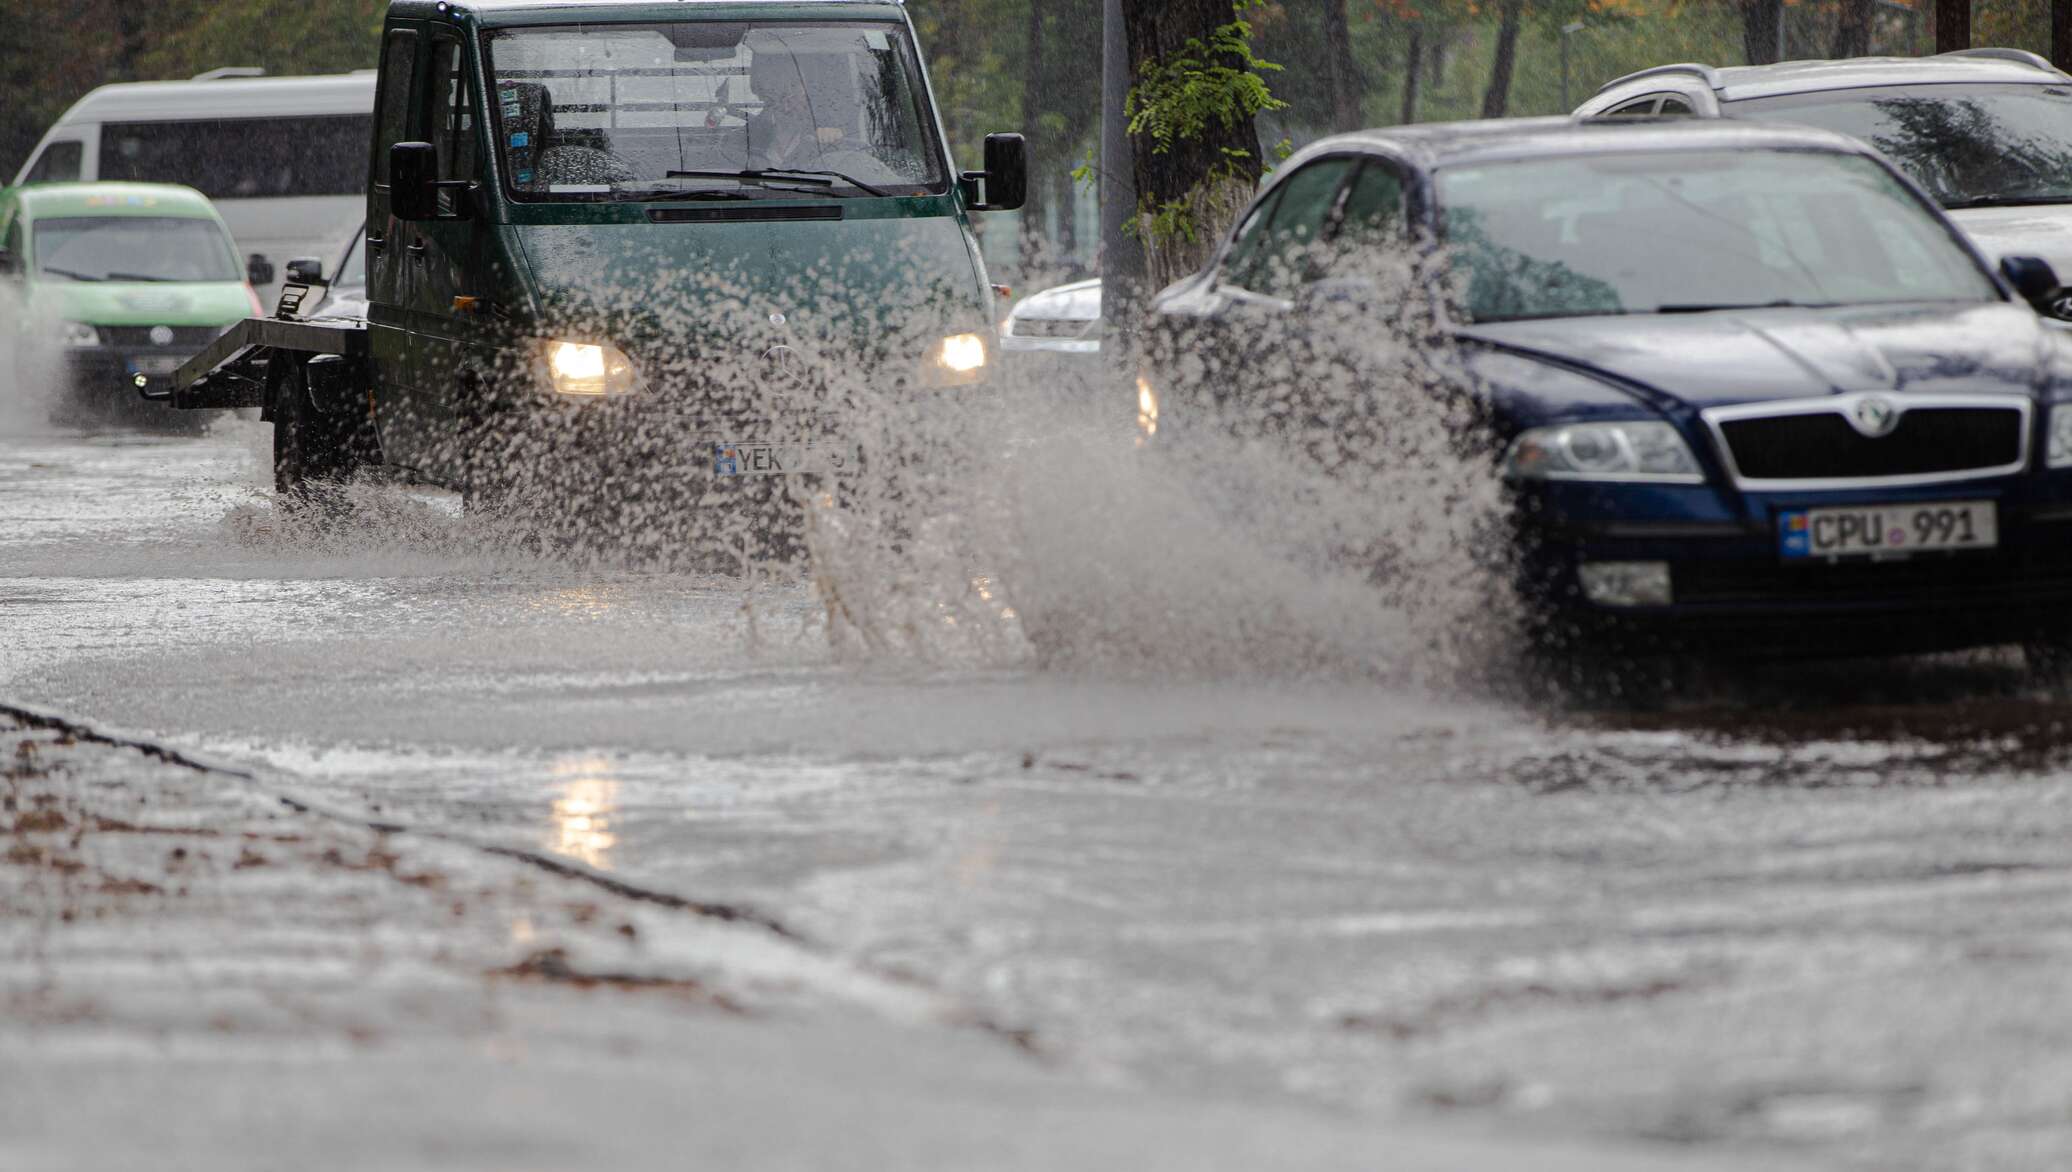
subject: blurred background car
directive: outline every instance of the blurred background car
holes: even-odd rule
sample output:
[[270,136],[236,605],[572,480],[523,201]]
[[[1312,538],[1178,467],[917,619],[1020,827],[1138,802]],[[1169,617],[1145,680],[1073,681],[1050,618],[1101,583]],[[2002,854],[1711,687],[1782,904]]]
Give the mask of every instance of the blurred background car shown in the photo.
[[312,286],[307,305],[300,316],[312,320],[365,320],[368,308],[367,282],[363,225],[348,238],[330,267],[307,259],[291,261],[288,270],[289,283],[306,283]]
[[[1574,111],[1580,117],[1676,116],[1757,118],[1793,122],[1850,135],[1880,150],[1933,196],[1989,256],[2036,255],[2048,261],[2060,274],[2072,273],[2072,78],[2032,52],[1982,47],[1923,58],[1857,58],[1721,68],[1691,63],[1660,66],[1614,80]],[[2051,311],[2054,318],[2072,316],[2072,309],[2060,301]]]
[[237,321],[259,311],[259,301],[245,279],[230,232],[208,198],[189,188],[155,184],[44,184],[0,192],[0,279],[16,286],[24,310],[13,324],[18,363],[31,354],[51,359],[35,372],[17,371],[19,387],[54,379],[48,411],[55,423],[147,422],[164,427],[194,427],[195,421],[139,398],[138,389],[158,384]]
[[1024,298],[1013,306],[1002,328],[1001,349],[1004,354],[1098,355],[1101,351],[1102,323],[1102,283],[1096,278],[1050,288]]

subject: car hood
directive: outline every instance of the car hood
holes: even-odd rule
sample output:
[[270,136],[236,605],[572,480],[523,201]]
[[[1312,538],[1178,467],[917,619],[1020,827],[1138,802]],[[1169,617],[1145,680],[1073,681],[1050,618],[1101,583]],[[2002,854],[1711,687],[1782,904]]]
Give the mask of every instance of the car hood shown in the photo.
[[2023,304],[1992,303],[1960,308],[1943,305],[1725,311],[1702,314],[1586,317],[1476,325],[1462,330],[1462,337],[1601,375],[1663,408],[1679,404],[1697,408],[1744,402],[1869,391],[1924,392],[2035,392],[2044,384],[2059,345],[2034,311]]
[[515,229],[531,274],[543,328],[601,334],[633,349],[681,354],[770,344],[773,339],[813,345],[852,346],[902,335],[990,329],[988,290],[961,221],[951,214],[876,215],[865,205],[838,221],[648,223],[521,226]]
[[32,296],[32,312],[41,319],[75,321],[98,326],[224,326],[253,315],[253,304],[242,282],[169,283],[38,281]]
[[2063,280],[2072,277],[2072,203],[2036,206],[1960,209],[1949,212],[1950,216],[1971,239],[1988,260],[1994,263],[2007,256],[2038,256],[2049,262]]
[[1059,320],[1093,320],[1101,317],[1102,297],[1102,283],[1098,278],[1047,289],[1031,295],[1015,306],[1011,315],[1016,318]]

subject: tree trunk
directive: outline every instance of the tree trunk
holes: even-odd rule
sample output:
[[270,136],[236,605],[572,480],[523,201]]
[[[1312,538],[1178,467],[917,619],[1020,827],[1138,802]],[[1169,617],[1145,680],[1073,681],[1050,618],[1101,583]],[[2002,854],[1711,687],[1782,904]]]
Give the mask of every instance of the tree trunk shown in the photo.
[[1364,123],[1363,101],[1365,82],[1353,53],[1347,0],[1325,0],[1324,25],[1325,49],[1325,75],[1332,108],[1332,127],[1340,132],[1360,129]]
[[[1228,128],[1212,118],[1197,139],[1175,142],[1161,153],[1148,136],[1133,136],[1138,235],[1145,248],[1150,288],[1162,287],[1203,268],[1230,221],[1247,205],[1262,173],[1261,150],[1255,122],[1246,117]],[[1125,20],[1132,76],[1141,80],[1150,66],[1188,50],[1190,39],[1207,45],[1216,30],[1237,20],[1233,0],[1126,0]],[[1177,212],[1187,231],[1162,231],[1152,218],[1162,212]],[[1241,61],[1229,61],[1232,68],[1244,68]]]
[[1934,0],[1935,48],[1938,53],[1958,51],[1972,47],[1972,0]]
[[1875,0],[1841,0],[1835,35],[1828,54],[1832,58],[1864,57],[1870,53]]
[[1421,28],[1413,28],[1410,33],[1405,59],[1405,76],[1400,117],[1399,121],[1403,124],[1416,122],[1423,57],[1423,33]]
[[1034,123],[1038,112],[1043,109],[1044,55],[1044,32],[1041,0],[1031,0],[1027,22],[1024,88],[1021,106],[1021,121],[1031,135],[1032,181],[1028,186],[1028,199],[1020,214],[1019,248],[1022,270],[1026,274],[1041,263],[1045,243],[1046,211],[1052,192],[1048,176],[1052,173],[1053,145]]
[[1770,64],[1779,61],[1780,40],[1783,18],[1783,0],[1742,0],[1744,59],[1750,65]]
[[115,35],[112,64],[118,78],[125,81],[139,80],[138,59],[142,47],[143,35],[142,21],[127,0],[110,0],[112,30]]
[[1522,0],[1504,0],[1491,78],[1480,113],[1483,118],[1499,118],[1505,116],[1515,66],[1516,50],[1522,16]]

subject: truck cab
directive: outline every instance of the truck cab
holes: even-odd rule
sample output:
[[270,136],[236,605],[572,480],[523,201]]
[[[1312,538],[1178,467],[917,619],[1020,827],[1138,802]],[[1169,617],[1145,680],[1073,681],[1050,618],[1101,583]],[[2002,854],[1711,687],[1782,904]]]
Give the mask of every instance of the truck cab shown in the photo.
[[376,461],[432,482],[481,489],[485,462],[532,466],[536,456],[638,448],[688,477],[721,478],[792,472],[842,457],[843,437],[815,433],[812,414],[779,410],[805,396],[935,393],[984,383],[995,360],[995,303],[968,213],[1019,208],[1026,189],[1026,149],[1017,134],[988,137],[985,171],[954,170],[906,10],[883,0],[604,2],[597,0],[394,0],[382,31],[364,241],[368,312],[342,337],[314,335],[310,323],[255,322],[176,377],[175,406],[223,405],[236,355],[266,352],[263,398],[286,488]]

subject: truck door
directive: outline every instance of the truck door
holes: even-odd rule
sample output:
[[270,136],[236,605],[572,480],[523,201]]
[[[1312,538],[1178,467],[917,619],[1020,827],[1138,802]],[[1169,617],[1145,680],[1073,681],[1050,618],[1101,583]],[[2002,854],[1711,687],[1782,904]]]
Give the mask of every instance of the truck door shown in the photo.
[[385,39],[378,87],[364,237],[373,386],[377,403],[376,422],[386,460],[407,466],[412,464],[407,422],[411,352],[409,310],[415,293],[405,236],[407,226],[393,216],[388,176],[390,148],[397,142],[412,141],[421,28],[413,22],[393,23]]
[[[428,451],[426,470],[442,476],[458,476],[458,413],[455,399],[456,379],[482,320],[462,295],[482,293],[480,267],[484,251],[478,235],[487,227],[472,216],[473,202],[466,191],[449,187],[439,192],[441,219],[407,225],[408,251],[414,271],[413,330],[416,334],[414,398]],[[441,181],[479,181],[478,122],[464,43],[442,31],[432,33],[423,112],[424,138],[436,147]]]

